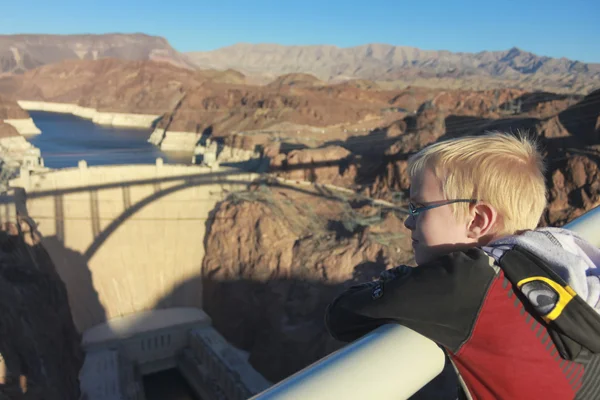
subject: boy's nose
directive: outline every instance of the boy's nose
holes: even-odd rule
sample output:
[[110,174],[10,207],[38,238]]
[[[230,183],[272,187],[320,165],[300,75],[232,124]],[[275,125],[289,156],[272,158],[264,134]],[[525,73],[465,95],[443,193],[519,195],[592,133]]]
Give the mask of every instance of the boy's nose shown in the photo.
[[411,231],[414,230],[414,222],[415,224],[414,218],[410,213],[404,221],[404,226]]

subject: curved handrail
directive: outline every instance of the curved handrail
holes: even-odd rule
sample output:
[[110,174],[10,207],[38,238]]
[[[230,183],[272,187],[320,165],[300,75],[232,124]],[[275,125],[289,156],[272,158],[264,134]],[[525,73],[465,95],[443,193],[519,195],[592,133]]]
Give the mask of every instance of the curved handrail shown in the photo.
[[[434,342],[407,328],[396,324],[388,324],[377,329],[339,350],[325,357],[252,398],[252,400],[287,400],[372,399],[386,400],[391,399],[406,399],[424,386],[441,372],[444,366],[444,354]],[[600,206],[598,206],[563,227],[574,231],[596,246],[600,247]]]
[[564,228],[576,232],[596,247],[600,247],[600,206],[597,206],[564,226]]
[[[395,324],[389,324],[380,327],[354,342],[316,362],[252,398],[256,400],[295,399],[299,400],[364,399],[404,399],[409,397],[442,372],[445,360],[443,352],[434,342],[406,327]],[[407,362],[399,362],[402,358]]]

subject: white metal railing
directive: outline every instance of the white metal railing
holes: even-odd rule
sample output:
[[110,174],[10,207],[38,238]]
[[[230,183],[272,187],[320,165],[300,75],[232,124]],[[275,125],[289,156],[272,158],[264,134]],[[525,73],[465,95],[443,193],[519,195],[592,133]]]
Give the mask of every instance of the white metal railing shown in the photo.
[[564,228],[576,232],[596,247],[600,247],[600,206],[598,206],[565,225]]
[[[444,354],[434,342],[407,328],[396,324],[389,324],[379,328],[289,377],[250,399],[255,400],[287,400],[376,399],[380,400],[399,399],[407,399],[438,375],[444,367]],[[600,247],[600,206],[598,206],[563,227],[574,231],[596,246]]]
[[441,349],[432,341],[406,327],[394,324],[389,324],[380,327],[352,343],[320,360],[252,398],[256,400],[293,399],[303,400],[364,399],[404,399],[409,397],[438,375],[444,367],[444,355]]

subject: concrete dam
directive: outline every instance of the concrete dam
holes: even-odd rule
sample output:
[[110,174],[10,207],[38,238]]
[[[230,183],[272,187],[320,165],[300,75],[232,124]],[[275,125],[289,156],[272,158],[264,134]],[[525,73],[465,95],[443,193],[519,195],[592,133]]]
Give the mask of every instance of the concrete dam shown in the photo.
[[202,311],[202,290],[201,273],[206,225],[216,204],[232,192],[243,190],[257,175],[233,169],[163,164],[159,158],[155,165],[136,165],[88,167],[83,160],[76,168],[32,172],[23,170],[20,177],[11,181],[14,190],[13,201],[5,201],[2,222],[15,221],[16,214],[29,216],[42,236],[42,244],[49,254],[66,288],[75,326],[82,335],[85,360],[80,376],[81,390],[88,400],[144,399],[142,376],[159,371],[177,368],[200,399],[245,399],[266,389],[271,384],[252,368],[242,352],[231,346],[211,325],[210,317]]

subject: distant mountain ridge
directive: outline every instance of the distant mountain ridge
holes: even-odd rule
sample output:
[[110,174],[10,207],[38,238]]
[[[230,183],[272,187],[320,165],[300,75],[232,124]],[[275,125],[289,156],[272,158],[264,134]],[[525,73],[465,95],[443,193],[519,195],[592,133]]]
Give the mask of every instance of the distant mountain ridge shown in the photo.
[[107,34],[57,35],[30,34],[16,35],[0,35],[0,75],[20,74],[45,65],[71,60],[94,60],[110,58],[132,61],[161,61],[188,69],[204,69],[229,70],[232,77],[237,73],[239,81],[264,84],[274,82],[281,83],[277,77],[290,74],[309,74],[325,82],[359,80],[385,83],[371,86],[383,89],[399,89],[410,85],[433,88],[482,90],[512,87],[531,91],[542,90],[547,91],[586,94],[600,87],[600,63],[585,63],[566,59],[539,56],[515,47],[505,51],[485,51],[477,53],[454,53],[447,51],[421,50],[417,48],[376,43],[353,47],[342,48],[331,45],[289,46],[274,44],[253,44],[241,43],[211,51],[182,53],[174,49],[165,38],[138,33],[130,34],[111,33]]
[[0,73],[21,73],[45,65],[73,59],[95,60],[105,58],[116,58],[126,60],[143,60],[164,61],[178,66],[192,69],[196,68],[184,55],[172,48],[165,38],[138,33],[134,34],[123,34],[115,33],[98,35],[87,34],[77,35],[48,35],[40,34],[0,35]]
[[185,54],[200,68],[235,69],[247,75],[262,74],[275,76],[290,73],[308,73],[327,81],[357,78],[373,80],[414,80],[420,78],[461,78],[474,77],[533,82],[546,80],[555,82],[562,86],[600,86],[600,64],[583,63],[562,58],[539,56],[515,47],[505,51],[485,51],[477,53],[454,53],[447,51],[437,51],[421,50],[416,48],[383,44],[373,44],[344,48],[328,45],[296,46],[286,46],[274,44],[253,44],[241,43],[207,52],[193,52]]

